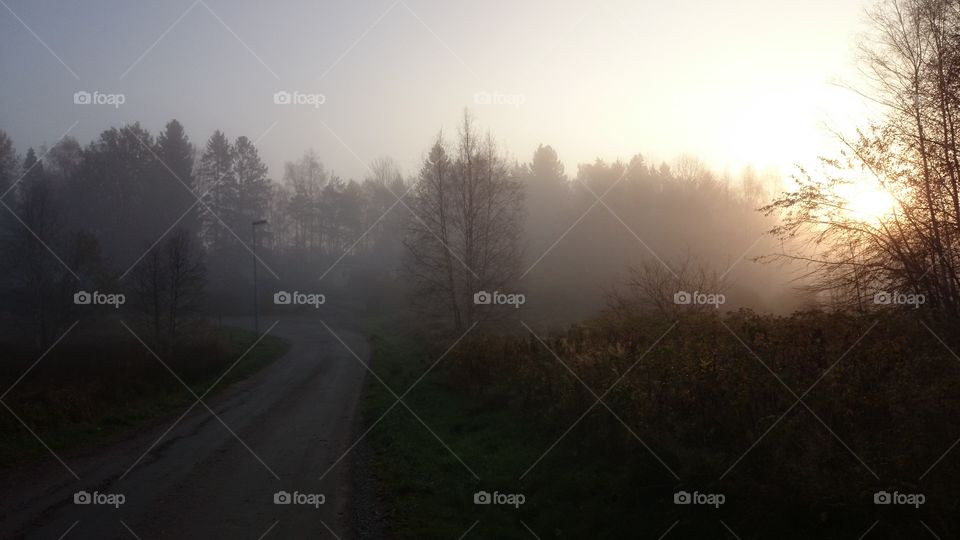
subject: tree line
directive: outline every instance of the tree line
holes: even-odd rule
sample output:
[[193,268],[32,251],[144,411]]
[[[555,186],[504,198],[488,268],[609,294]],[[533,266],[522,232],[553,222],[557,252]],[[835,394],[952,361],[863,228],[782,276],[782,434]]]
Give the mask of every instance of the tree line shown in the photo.
[[604,293],[624,281],[625,269],[653,263],[674,277],[684,270],[693,251],[705,266],[729,269],[741,305],[783,305],[776,293],[780,274],[743,261],[769,247],[768,239],[755,244],[772,221],[755,211],[773,190],[770,178],[746,169],[739,177],[717,175],[692,157],[656,166],[637,154],[628,161],[581,163],[575,176],[568,176],[558,153],[548,145],[539,146],[528,163],[516,161],[466,111],[451,142],[441,132],[429,147],[415,176],[405,177],[391,158],[377,158],[362,181],[346,180],[327,170],[313,149],[285,165],[280,178],[274,180],[249,137],[230,138],[218,129],[198,148],[174,119],[156,137],[137,123],[108,129],[85,147],[70,137],[20,157],[6,133],[0,139],[4,193],[3,240],[5,267],[3,282],[6,312],[39,346],[53,340],[76,313],[67,293],[72,290],[125,290],[157,340],[173,341],[183,320],[201,312],[249,311],[253,260],[257,261],[264,304],[272,289],[323,291],[343,285],[368,297],[385,290],[418,308],[439,326],[464,329],[477,322],[515,316],[519,310],[478,304],[473,296],[479,292],[527,294],[526,316],[565,323],[590,315],[605,307]]
[[41,348],[51,344],[75,318],[78,308],[72,299],[75,291],[123,291],[157,341],[170,344],[176,337],[180,322],[204,310],[219,309],[245,296],[251,284],[252,221],[266,219],[268,223],[261,233],[259,264],[300,270],[284,274],[291,281],[316,282],[318,268],[350,253],[351,257],[374,251],[395,228],[385,219],[375,227],[368,227],[394,199],[387,194],[404,184],[391,160],[377,160],[371,176],[359,184],[328,173],[311,150],[299,161],[286,164],[282,183],[271,179],[253,141],[243,135],[231,141],[222,131],[215,131],[201,148],[196,148],[179,122],[172,119],[156,137],[137,123],[108,129],[84,148],[69,135],[50,148],[28,149],[25,155],[18,154],[10,137],[0,130],[0,199],[5,207],[0,218],[0,248],[3,264],[0,288],[6,325]]

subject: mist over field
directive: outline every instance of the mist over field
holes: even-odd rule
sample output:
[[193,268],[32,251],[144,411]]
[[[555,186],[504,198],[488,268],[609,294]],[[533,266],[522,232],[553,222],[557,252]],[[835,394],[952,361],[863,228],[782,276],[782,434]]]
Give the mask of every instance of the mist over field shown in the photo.
[[960,2],[941,0],[812,1],[799,5],[763,2],[442,3],[425,0],[260,3],[193,0],[153,4],[0,0],[0,284],[0,538],[957,538],[960,411],[960,145]]

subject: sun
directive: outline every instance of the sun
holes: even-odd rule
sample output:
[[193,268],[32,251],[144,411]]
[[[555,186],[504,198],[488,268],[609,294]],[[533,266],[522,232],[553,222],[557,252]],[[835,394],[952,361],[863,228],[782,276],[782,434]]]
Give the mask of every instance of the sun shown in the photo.
[[841,185],[835,188],[835,193],[843,202],[843,211],[853,220],[870,223],[878,222],[893,215],[897,208],[897,201],[889,192],[873,182],[865,181],[860,181]]

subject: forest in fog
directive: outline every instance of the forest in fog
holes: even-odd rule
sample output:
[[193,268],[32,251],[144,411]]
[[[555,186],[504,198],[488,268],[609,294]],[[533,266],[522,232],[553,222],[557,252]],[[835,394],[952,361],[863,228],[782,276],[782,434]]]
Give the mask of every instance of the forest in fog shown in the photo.
[[[261,161],[255,143],[243,135],[233,140],[218,130],[199,146],[190,141],[180,121],[171,120],[160,133],[152,134],[136,123],[109,129],[84,146],[69,136],[48,147],[18,153],[10,135],[0,132],[5,206],[3,249],[9,254],[3,287],[9,327],[41,349],[49,345],[73,320],[72,289],[126,292],[133,308],[171,339],[178,320],[205,313],[247,313],[253,260],[259,261],[265,303],[274,289],[333,291],[374,303],[408,288],[396,280],[398,275],[413,277],[409,289],[423,288],[413,304],[436,304],[436,293],[404,260],[404,241],[428,242],[440,228],[420,220],[433,218],[422,188],[442,159],[453,172],[471,158],[495,160],[497,181],[514,185],[502,205],[512,204],[511,241],[516,252],[491,266],[491,275],[472,289],[511,286],[532,300],[528,309],[544,322],[565,324],[600,312],[606,292],[624,280],[626,268],[649,260],[705,266],[729,274],[731,306],[783,313],[801,304],[783,269],[745,264],[774,245],[761,236],[774,222],[756,211],[778,184],[748,169],[736,177],[719,176],[693,157],[683,157],[672,165],[647,163],[641,155],[610,163],[600,160],[579,166],[575,176],[567,174],[557,152],[548,145],[538,146],[527,163],[513,160],[465,114],[452,141],[440,135],[424,153],[422,171],[404,174],[388,156],[375,160],[363,180],[345,179],[326,169],[317,151],[311,149],[273,173]],[[462,148],[470,136],[482,141],[475,150]],[[263,219],[268,222],[253,232],[251,223]]]
[[[613,18],[628,35],[611,55],[566,51],[554,67],[577,75],[551,91],[571,99],[533,122],[521,106],[547,102],[537,82],[527,94],[472,89],[472,104],[430,72],[394,82],[395,44],[366,51],[364,39],[402,13],[460,68],[473,69],[431,26],[419,2],[396,1],[334,56],[316,85],[337,67],[360,80],[326,94],[271,89],[270,128],[251,139],[263,122],[239,85],[220,97],[239,108],[228,114],[210,104],[162,107],[165,119],[128,117],[127,95],[73,90],[73,104],[96,113],[96,130],[43,142],[4,102],[0,131],[0,538],[173,538],[263,537],[408,538],[960,538],[960,366],[960,0],[871,0],[861,7],[858,34],[840,5],[752,6],[739,23],[772,30],[716,40],[712,9],[734,24],[733,7],[650,5],[651,36],[681,19],[697,24],[691,44],[636,46],[633,23]],[[790,118],[808,115],[820,97],[809,67],[839,53],[829,39],[852,39],[855,70],[830,83],[867,105],[851,126],[825,126],[813,146]],[[119,77],[123,81],[182,20],[207,12],[273,85],[296,56],[256,54],[210,2],[197,0]],[[744,148],[760,163],[773,154],[791,156],[789,171],[676,150],[666,159],[658,140],[688,143],[714,136],[714,149]],[[791,100],[742,112],[735,104],[768,74]],[[724,62],[722,71],[633,68],[640,59],[702,56]],[[79,83],[80,77],[9,4],[0,15],[28,33]],[[521,6],[502,29],[553,27],[550,9],[533,17]],[[483,65],[503,51],[475,36],[466,57]],[[204,86],[220,80],[195,66],[162,66]],[[611,89],[604,71],[662,75]],[[790,42],[783,57],[760,46],[775,35]],[[252,20],[278,13],[246,4],[235,11]],[[382,72],[350,67],[351,54],[376,61]],[[694,98],[704,87],[712,93],[709,115]],[[787,20],[832,17],[833,27]],[[324,137],[301,136],[301,126],[321,126]],[[406,83],[420,90],[420,101],[408,101]]]

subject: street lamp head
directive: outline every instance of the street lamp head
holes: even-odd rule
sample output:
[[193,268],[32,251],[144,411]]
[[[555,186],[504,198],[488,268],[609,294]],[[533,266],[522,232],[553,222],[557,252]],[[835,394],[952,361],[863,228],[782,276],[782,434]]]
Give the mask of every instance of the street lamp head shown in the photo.
[[267,224],[269,222],[265,219],[261,219],[257,220],[251,222],[253,226],[258,226]]

